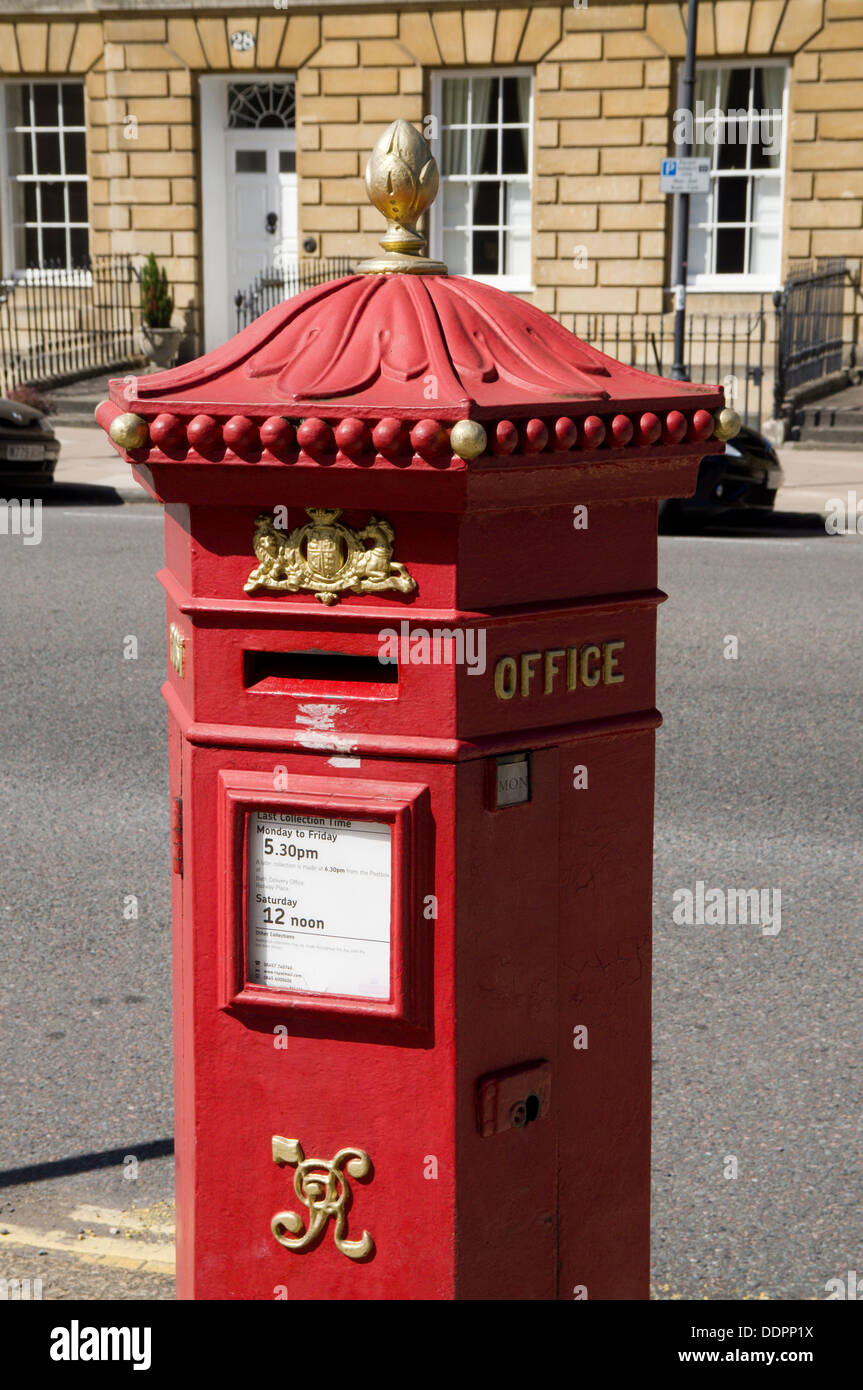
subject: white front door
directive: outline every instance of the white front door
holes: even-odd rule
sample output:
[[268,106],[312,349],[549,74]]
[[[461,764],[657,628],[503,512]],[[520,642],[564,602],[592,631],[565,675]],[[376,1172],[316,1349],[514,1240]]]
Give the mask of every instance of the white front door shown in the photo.
[[232,314],[236,324],[236,294],[247,295],[257,277],[292,262],[298,255],[297,189],[295,131],[243,130],[228,133],[225,144],[228,229],[228,264],[227,291]]
[[200,85],[202,194],[203,309],[204,349],[209,352],[237,333],[236,295],[247,296],[257,277],[296,259],[298,252],[298,226],[294,81],[290,74],[249,74],[248,81],[238,76],[204,75]]

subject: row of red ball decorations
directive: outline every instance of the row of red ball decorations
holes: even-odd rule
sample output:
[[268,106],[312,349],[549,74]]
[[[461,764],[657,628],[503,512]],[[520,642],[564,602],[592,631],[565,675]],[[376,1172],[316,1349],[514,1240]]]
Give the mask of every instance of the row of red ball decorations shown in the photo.
[[689,421],[680,411],[672,410],[661,416],[647,410],[635,418],[620,413],[607,421],[593,414],[576,419],[561,417],[551,427],[541,419],[529,419],[519,428],[513,421],[501,420],[495,424],[490,441],[491,452],[497,455],[507,455],[519,449],[522,453],[561,452],[573,450],[591,451],[605,444],[615,449],[633,444],[646,447],[661,441],[667,444],[679,444],[685,437],[692,442],[701,442],[710,437],[714,428],[713,415],[705,410],[696,410]]
[[[188,445],[205,453],[225,445],[241,456],[256,453],[262,446],[277,456],[298,447],[313,458],[331,454],[337,449],[351,460],[368,454],[372,447],[384,457],[403,456],[409,449],[426,458],[438,456],[448,447],[449,436],[443,423],[426,417],[409,428],[406,423],[393,417],[382,418],[372,426],[360,418],[348,417],[333,426],[318,418],[307,418],[295,427],[280,415],[267,418],[259,427],[248,417],[237,415],[224,422],[205,414],[194,416],[184,428],[182,420],[171,414],[159,414],[149,423],[149,442],[169,452]],[[593,450],[605,443],[613,449],[633,444],[645,447],[658,443],[703,442],[714,432],[714,418],[708,410],[697,409],[689,419],[677,409],[660,415],[648,410],[634,417],[618,414],[606,421],[594,414],[579,418],[559,417],[552,425],[536,417],[516,424],[508,419],[490,423],[489,451],[495,455]]]

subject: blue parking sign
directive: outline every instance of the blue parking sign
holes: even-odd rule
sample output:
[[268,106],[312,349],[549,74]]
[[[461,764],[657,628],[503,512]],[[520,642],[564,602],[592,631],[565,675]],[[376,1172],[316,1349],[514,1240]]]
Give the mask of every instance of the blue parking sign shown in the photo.
[[666,194],[689,193],[706,193],[710,186],[710,157],[662,157],[660,169],[660,191]]

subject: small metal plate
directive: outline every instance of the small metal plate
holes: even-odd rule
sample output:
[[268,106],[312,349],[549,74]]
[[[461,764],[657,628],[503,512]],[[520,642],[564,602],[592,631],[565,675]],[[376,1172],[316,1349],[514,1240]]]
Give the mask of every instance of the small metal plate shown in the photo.
[[498,756],[495,760],[495,775],[493,789],[493,805],[495,809],[521,804],[529,801],[531,797],[530,780],[530,761],[528,752]]

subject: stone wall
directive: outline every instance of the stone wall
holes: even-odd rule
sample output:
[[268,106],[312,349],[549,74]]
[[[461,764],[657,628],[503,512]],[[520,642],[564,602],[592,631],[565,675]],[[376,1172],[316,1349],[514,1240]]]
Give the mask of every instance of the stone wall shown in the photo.
[[[658,162],[669,147],[676,66],[685,51],[684,3],[593,3],[579,9],[570,4],[414,9],[391,8],[291,13],[157,17],[27,19],[0,24],[3,75],[82,74],[87,88],[93,251],[155,252],[168,268],[179,306],[200,298],[200,190],[198,176],[197,77],[208,72],[296,71],[300,237],[313,234],[323,255],[374,253],[381,220],[366,200],[360,175],[379,131],[397,114],[419,123],[430,108],[430,75],[443,68],[522,64],[535,68],[533,302],[552,312],[591,310],[656,312],[668,307],[671,203],[658,191]],[[783,256],[863,255],[863,22],[859,0],[701,0],[698,58],[787,56],[792,67]],[[255,33],[254,50],[235,52],[228,37],[238,27]],[[137,139],[126,139],[130,116],[137,121]],[[587,265],[575,264],[576,247],[586,248]]]

